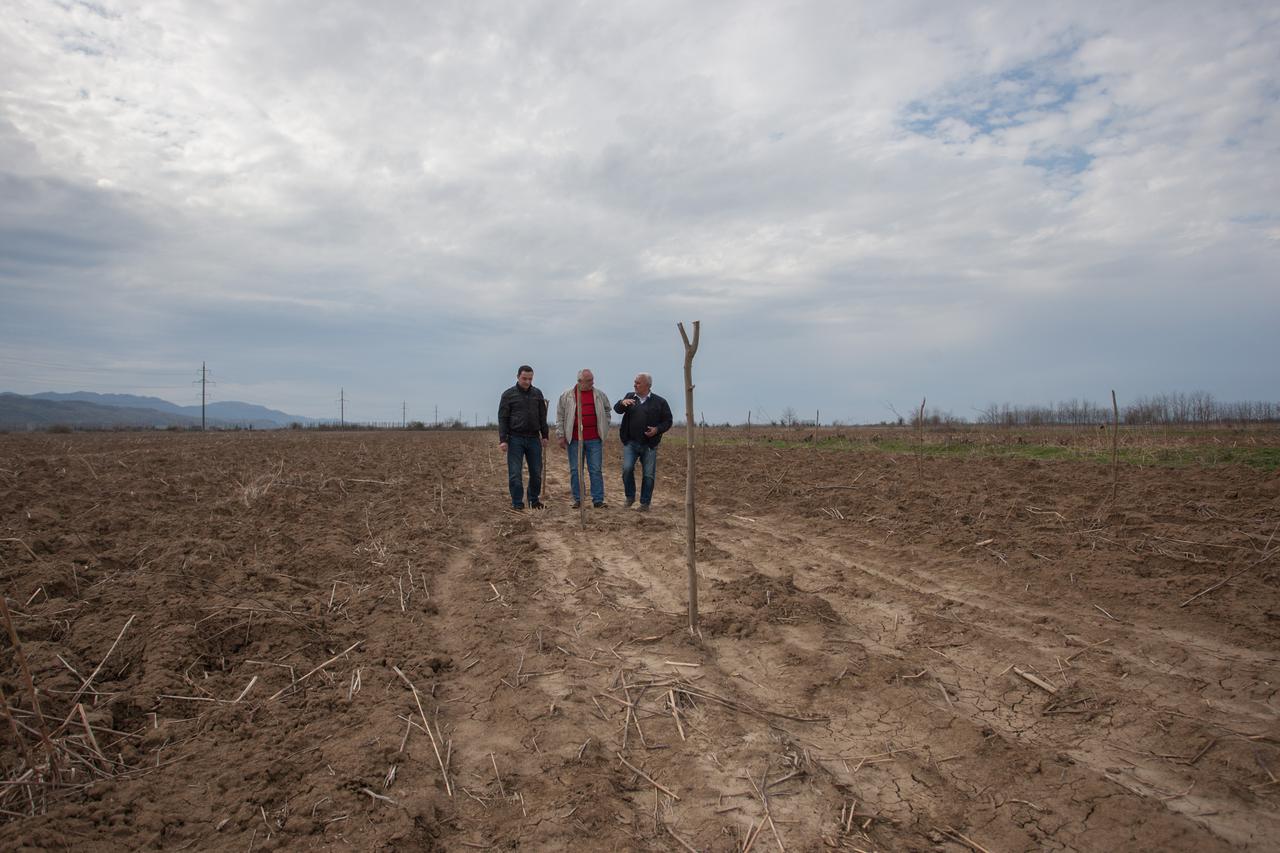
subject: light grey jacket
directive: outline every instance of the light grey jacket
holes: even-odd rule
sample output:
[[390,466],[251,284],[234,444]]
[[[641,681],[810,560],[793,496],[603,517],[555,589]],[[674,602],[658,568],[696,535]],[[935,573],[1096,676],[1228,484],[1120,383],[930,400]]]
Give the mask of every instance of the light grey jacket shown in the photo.
[[[576,392],[577,388],[576,382],[571,388],[563,392],[558,401],[556,420],[557,437],[568,441],[572,440],[577,418],[576,402],[577,398]],[[611,423],[611,407],[607,396],[597,387],[593,389],[596,409],[597,427],[602,441],[607,438]]]

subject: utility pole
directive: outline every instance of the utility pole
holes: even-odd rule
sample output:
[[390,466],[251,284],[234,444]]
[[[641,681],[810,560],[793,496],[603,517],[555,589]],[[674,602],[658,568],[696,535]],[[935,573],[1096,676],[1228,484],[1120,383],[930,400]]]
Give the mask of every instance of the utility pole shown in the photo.
[[434,405],[434,425],[437,429],[439,427],[438,404]]
[[204,432],[206,428],[206,403],[207,397],[206,392],[207,372],[206,363],[202,361],[201,385],[202,395],[202,424],[201,428]]
[[345,388],[340,388],[340,429],[345,428]]
[[402,429],[407,427],[407,400],[402,403]]
[[820,427],[820,409],[816,410],[815,417],[815,427]]

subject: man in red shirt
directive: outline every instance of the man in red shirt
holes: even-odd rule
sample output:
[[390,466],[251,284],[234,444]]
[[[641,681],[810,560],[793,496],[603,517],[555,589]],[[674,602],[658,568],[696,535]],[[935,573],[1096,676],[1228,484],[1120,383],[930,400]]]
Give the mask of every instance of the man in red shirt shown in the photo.
[[[570,481],[574,508],[579,507],[582,498],[578,476],[578,454],[580,447],[584,454],[589,477],[592,502],[595,508],[606,507],[602,471],[602,453],[604,441],[610,427],[610,404],[605,394],[594,386],[594,376],[590,369],[578,371],[576,384],[561,395],[557,409],[557,431],[561,448],[567,449],[570,468]],[[581,407],[582,436],[578,436],[578,411]]]

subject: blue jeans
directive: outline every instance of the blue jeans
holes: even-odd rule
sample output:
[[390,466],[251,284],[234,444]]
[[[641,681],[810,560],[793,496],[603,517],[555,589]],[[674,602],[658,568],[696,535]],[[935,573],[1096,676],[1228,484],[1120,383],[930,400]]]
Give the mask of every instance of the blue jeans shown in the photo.
[[513,507],[523,507],[524,490],[522,480],[523,461],[527,459],[529,473],[528,496],[530,503],[539,502],[542,474],[542,449],[540,436],[509,435],[508,440],[507,461],[509,488]]
[[634,470],[637,460],[642,463],[642,483],[640,495],[640,504],[647,507],[651,502],[656,476],[657,447],[648,447],[644,442],[631,441],[624,444],[622,467],[622,478],[626,503],[630,504],[634,502],[636,495]]
[[[597,439],[585,440],[585,460],[589,478],[592,503],[600,503],[604,501],[604,486],[602,472],[602,439]],[[574,502],[580,501],[578,450],[579,441],[575,440],[569,443],[567,449],[570,468],[570,483]]]

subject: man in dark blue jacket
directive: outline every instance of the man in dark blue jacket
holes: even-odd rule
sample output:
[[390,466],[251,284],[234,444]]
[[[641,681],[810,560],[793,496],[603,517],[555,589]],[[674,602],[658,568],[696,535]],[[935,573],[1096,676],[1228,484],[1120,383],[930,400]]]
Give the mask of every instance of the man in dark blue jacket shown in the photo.
[[652,497],[656,476],[657,451],[662,435],[672,427],[673,421],[671,410],[665,399],[651,392],[652,378],[650,374],[641,372],[634,378],[634,392],[629,392],[615,404],[614,410],[624,416],[619,432],[623,447],[622,476],[626,507],[632,507],[636,498],[634,471],[637,460],[642,464],[642,481],[638,511],[648,511]]
[[548,442],[547,402],[539,388],[532,385],[533,368],[522,364],[518,369],[516,384],[501,394],[498,414],[499,446],[507,455],[509,488],[513,509],[519,511],[524,509],[523,464],[526,459],[529,473],[528,492],[529,506],[534,509],[542,508],[540,497],[542,481],[542,450]]

